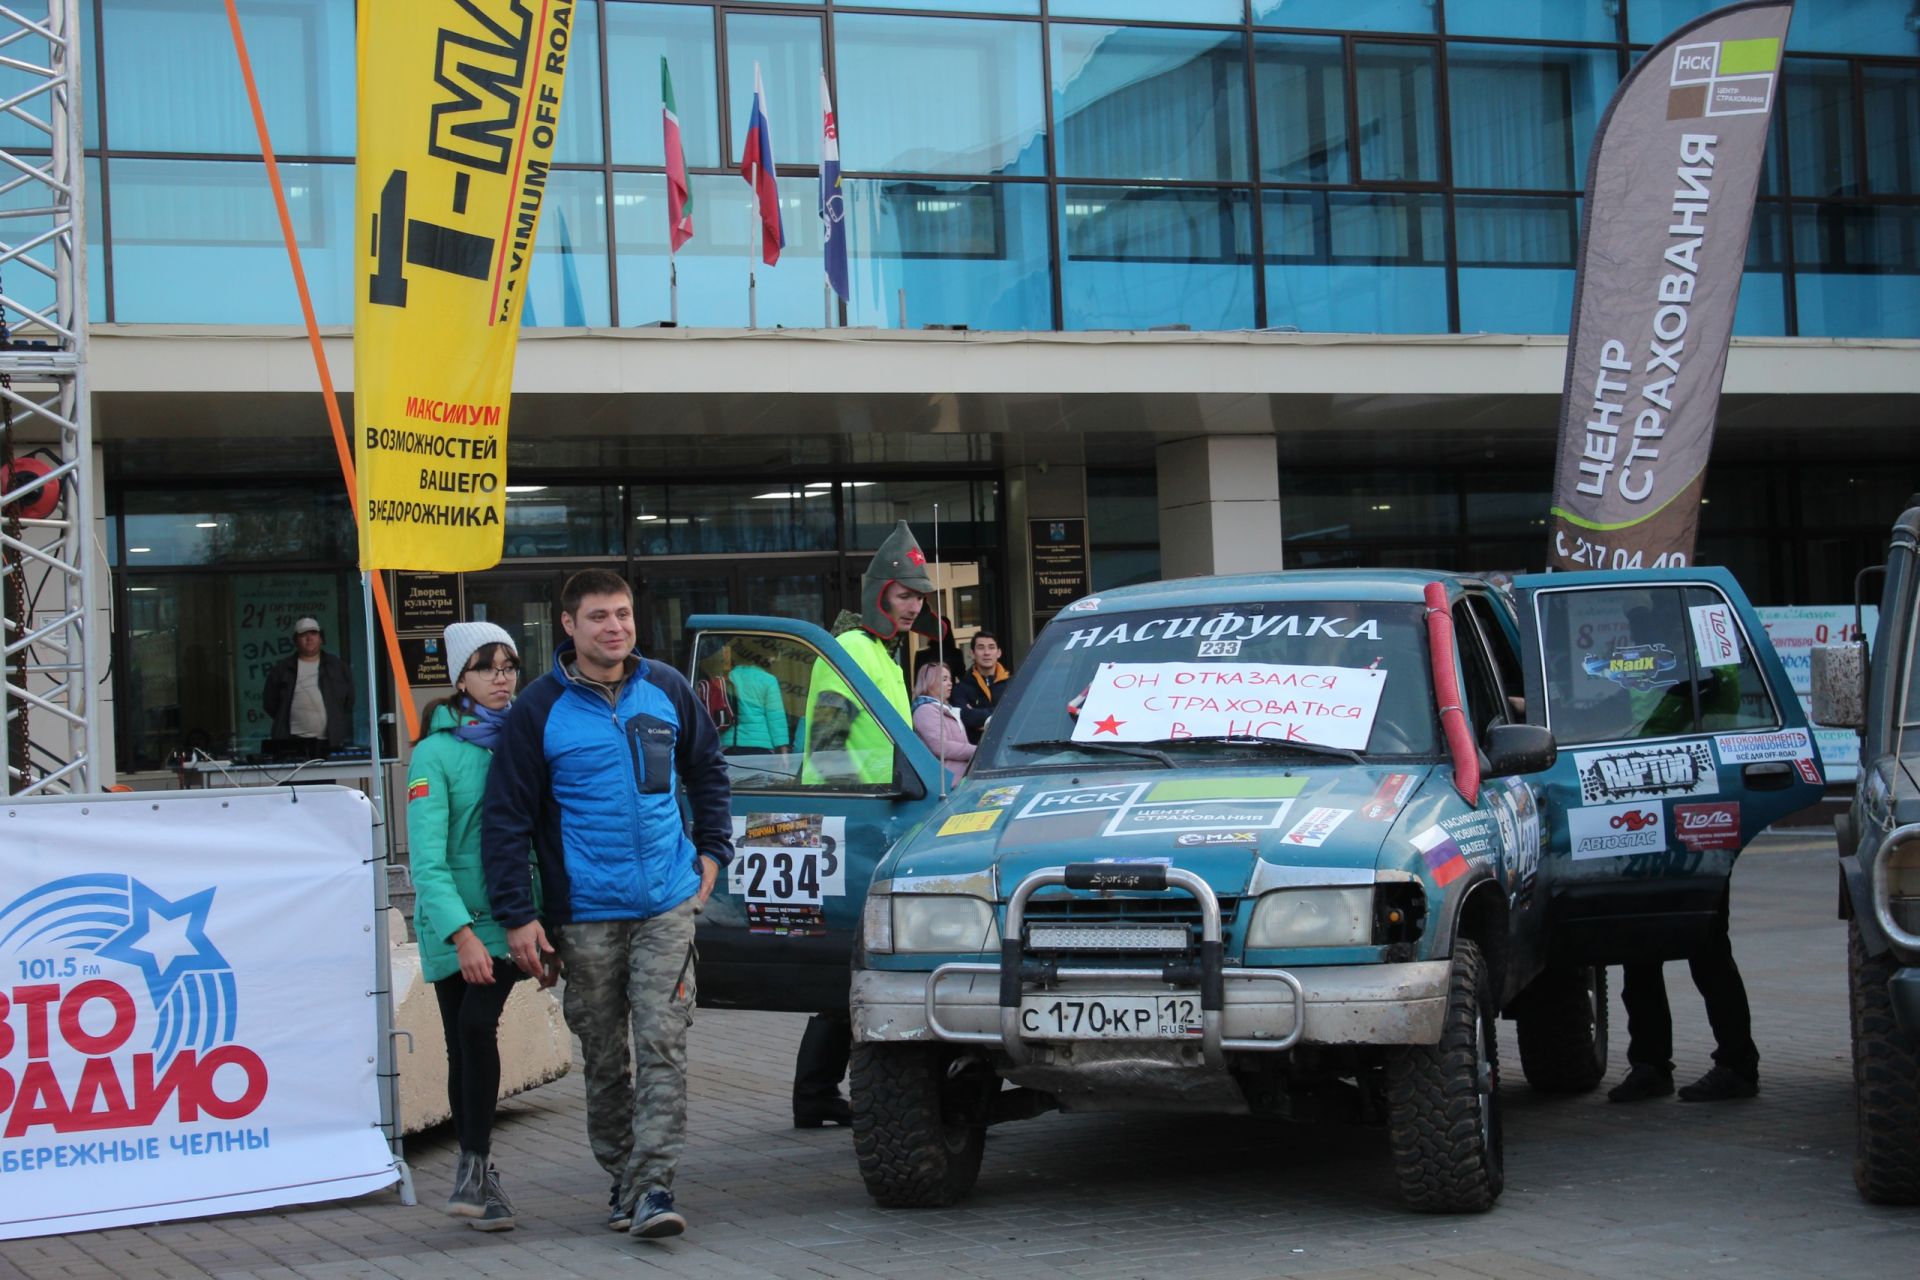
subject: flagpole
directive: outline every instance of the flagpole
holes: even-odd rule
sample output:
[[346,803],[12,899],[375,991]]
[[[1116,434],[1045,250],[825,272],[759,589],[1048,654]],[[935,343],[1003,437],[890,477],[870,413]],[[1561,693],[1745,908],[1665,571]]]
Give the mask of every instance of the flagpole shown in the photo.
[[757,223],[757,180],[758,164],[749,164],[748,185],[756,194],[749,202],[749,211],[747,245],[747,259],[749,270],[748,315],[748,329],[757,329],[756,292],[756,271],[754,263],[754,233]]
[[677,257],[670,248],[670,324],[678,328],[677,274]]
[[[935,619],[937,661],[944,667],[947,662],[944,644],[947,628],[945,613],[947,606],[947,584],[944,565],[940,553],[940,528],[939,505],[936,501],[933,505],[934,562],[939,571],[935,586],[936,615]],[[944,759],[940,759],[940,798],[943,802],[947,795],[948,776]]]

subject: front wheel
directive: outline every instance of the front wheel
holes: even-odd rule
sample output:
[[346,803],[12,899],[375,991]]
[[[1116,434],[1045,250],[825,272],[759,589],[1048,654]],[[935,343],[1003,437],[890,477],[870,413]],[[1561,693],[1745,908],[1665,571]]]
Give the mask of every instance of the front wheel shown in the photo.
[[1891,956],[1868,957],[1856,921],[1848,921],[1848,967],[1857,1131],[1854,1177],[1862,1197],[1877,1203],[1920,1204],[1920,1044],[1896,1026],[1887,986],[1896,968]]
[[975,1185],[983,1153],[988,1093],[985,1085],[970,1072],[949,1078],[952,1051],[922,1044],[866,1043],[854,1045],[850,1065],[850,1096],[855,1157],[870,1195],[881,1207],[945,1207],[963,1199]]
[[1401,1048],[1389,1059],[1387,1081],[1389,1141],[1401,1195],[1413,1209],[1433,1213],[1481,1212],[1491,1208],[1503,1188],[1503,1155],[1498,1077],[1496,1008],[1485,960],[1474,941],[1457,941],[1450,974],[1442,1033],[1438,1044]]

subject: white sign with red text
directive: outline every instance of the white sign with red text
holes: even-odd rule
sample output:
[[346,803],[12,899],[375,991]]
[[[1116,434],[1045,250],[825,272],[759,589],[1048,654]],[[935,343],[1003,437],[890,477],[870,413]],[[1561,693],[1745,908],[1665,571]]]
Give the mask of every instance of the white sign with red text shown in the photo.
[[1190,738],[1261,738],[1314,744],[1360,751],[1366,747],[1388,673],[1364,668],[1228,663],[1106,663],[1096,673],[1072,733],[1075,741],[1149,742]]
[[382,1135],[375,1069],[378,1021],[370,805],[358,791],[320,787],[10,800],[0,814],[0,1240],[356,1196],[395,1183],[398,1175]]
[[[1866,605],[1859,624],[1851,605],[1762,607],[1756,610],[1811,724],[1811,649],[1816,646],[1856,641],[1875,632],[1878,614],[1877,605]],[[1853,782],[1857,777],[1859,738],[1853,730],[1825,728],[1815,725],[1812,736],[1829,783]]]

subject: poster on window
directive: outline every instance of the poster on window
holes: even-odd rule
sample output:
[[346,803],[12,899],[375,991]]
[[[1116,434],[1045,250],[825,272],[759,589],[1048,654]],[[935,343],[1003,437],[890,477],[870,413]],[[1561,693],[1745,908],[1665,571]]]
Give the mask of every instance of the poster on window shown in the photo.
[[29,798],[0,809],[0,1240],[350,1197],[391,1185],[397,1174],[382,1134],[374,1064],[378,1026],[373,883],[367,862],[372,814],[364,795],[339,788]]
[[[1845,643],[1873,635],[1878,621],[1878,606],[1865,605],[1859,623],[1851,605],[1758,607],[1767,635],[1787,672],[1810,725],[1812,721],[1811,702],[1811,651],[1815,646]],[[1815,748],[1829,783],[1851,783],[1858,778],[1859,737],[1853,730],[1813,727]]]

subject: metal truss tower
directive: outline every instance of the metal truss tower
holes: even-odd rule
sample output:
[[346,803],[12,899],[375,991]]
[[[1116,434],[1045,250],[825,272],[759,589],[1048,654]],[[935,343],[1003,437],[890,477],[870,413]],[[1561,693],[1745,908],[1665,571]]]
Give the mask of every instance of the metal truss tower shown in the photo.
[[0,796],[101,791],[95,654],[105,637],[94,635],[96,586],[94,461],[87,387],[87,310],[79,0],[28,1],[17,8],[0,1],[0,557],[3,676],[0,683],[5,749]]

